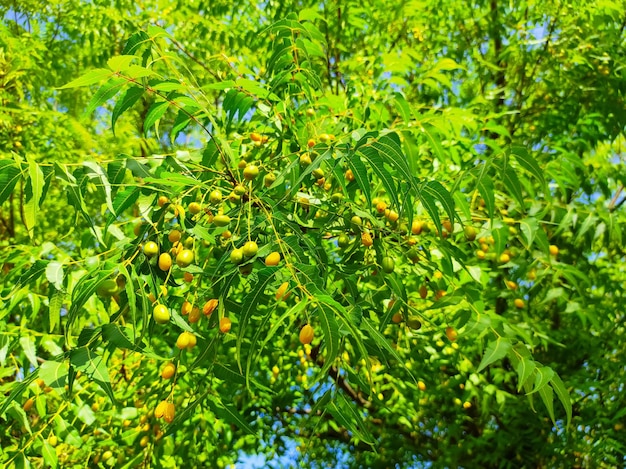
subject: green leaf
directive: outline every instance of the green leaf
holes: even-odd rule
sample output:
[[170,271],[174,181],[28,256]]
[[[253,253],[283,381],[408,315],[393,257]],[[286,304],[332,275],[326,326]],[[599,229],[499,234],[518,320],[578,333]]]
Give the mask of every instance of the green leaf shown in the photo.
[[506,338],[498,337],[497,339],[489,343],[482,359],[477,369],[477,372],[480,372],[490,364],[504,357],[508,352],[512,346],[511,342]]
[[334,309],[328,304],[321,299],[317,297],[318,303],[317,311],[319,312],[318,316],[325,342],[326,350],[327,352],[324,358],[324,364],[320,373],[323,375],[327,372],[330,367],[339,353],[339,328],[335,316]]
[[538,391],[543,402],[546,408],[554,425],[556,422],[554,413],[553,402],[553,389],[549,386],[542,386]]
[[95,69],[91,70],[79,78],[74,80],[58,89],[64,89],[80,87],[87,86],[104,81],[106,79],[112,76],[111,70],[105,69]]
[[572,417],[572,407],[570,395],[564,385],[560,377],[556,373],[551,377],[550,383],[552,387],[556,393],[566,412],[567,420],[566,427],[569,427]]
[[549,367],[542,366],[544,367],[536,367],[535,372],[535,381],[532,393],[536,392],[547,386],[550,381],[554,375],[554,371]]
[[155,125],[155,123],[161,119],[167,110],[169,106],[169,101],[160,101],[152,104],[149,109],[144,120],[144,134],[146,136],[151,127]]
[[525,169],[543,185],[545,184],[544,171],[540,167],[535,159],[530,155],[525,147],[517,145],[512,145],[509,150],[509,154],[513,155],[521,166]]
[[112,132],[115,133],[115,126],[117,121],[122,114],[126,111],[133,107],[139,100],[143,95],[145,91],[143,87],[131,86],[121,95],[116,104],[112,112],[111,121]]
[[94,351],[86,347],[80,347],[70,351],[70,362],[78,371],[82,371],[100,386],[106,393],[109,397],[111,401],[115,403],[115,398],[111,384],[107,366],[103,357],[99,355]]
[[519,393],[523,387],[536,368],[536,364],[532,357],[524,345],[517,347],[509,352],[509,356],[516,359],[517,363],[515,366],[515,370],[518,376],[518,384],[517,389]]
[[0,205],[4,203],[11,195],[15,186],[20,179],[22,174],[18,167],[11,161],[5,160],[0,160]]
[[261,269],[257,273],[257,281],[250,289],[249,293],[245,296],[239,318],[239,326],[237,329],[237,339],[236,352],[239,369],[242,372],[241,359],[241,347],[247,328],[248,323],[252,316],[257,310],[258,305],[265,293],[265,290],[273,278],[277,270],[271,267]]
[[396,185],[390,173],[385,169],[383,160],[378,153],[373,148],[365,147],[358,152],[368,160],[369,165],[372,170],[379,178],[385,188],[387,194],[391,199],[392,202],[395,207],[400,207],[400,205],[397,192],[398,192]]
[[[435,180],[427,182],[421,186],[421,191],[425,192],[440,202],[451,222],[454,222],[455,218],[455,208],[454,201],[448,190],[439,182]],[[441,227],[437,228],[441,231]]]
[[54,469],[58,467],[58,459],[55,448],[46,440],[44,438],[42,446],[42,456],[46,467],[50,467]]
[[49,332],[55,332],[56,328],[60,323],[60,317],[61,309],[63,305],[65,298],[65,291],[55,289],[55,290],[51,297],[50,297],[48,310],[49,322]]
[[493,180],[486,174],[481,173],[477,180],[477,187],[480,194],[485,203],[485,207],[489,215],[490,219],[492,219],[495,211],[495,190]]
[[361,160],[358,154],[352,154],[344,158],[355,178],[355,181],[365,197],[368,205],[371,209],[372,204],[370,190],[370,182],[365,165]]
[[141,192],[140,188],[135,186],[129,186],[123,190],[118,192],[115,197],[113,201],[113,214],[118,217],[122,215],[124,211],[133,205],[137,200]]
[[521,211],[523,211],[525,206],[524,201],[521,185],[519,179],[517,175],[513,169],[507,166],[502,172],[503,181],[505,186],[509,192],[513,197],[518,204]]
[[103,106],[108,101],[121,91],[124,86],[128,83],[127,80],[120,78],[111,78],[108,82],[101,87],[93,96],[88,105],[84,113],[84,117],[89,116],[99,107]]
[[232,405],[223,403],[219,396],[212,395],[208,395],[208,404],[214,414],[218,417],[225,420],[227,422],[236,426],[239,430],[243,430],[245,433],[252,434],[256,433],[243,418],[236,408]]
[[104,191],[105,196],[105,200],[107,207],[112,214],[114,211],[111,196],[112,198],[111,187],[107,175],[101,166],[94,162],[84,162],[82,165],[92,172],[99,181]]
[[339,424],[351,432],[353,436],[370,445],[375,445],[375,440],[365,427],[363,424],[363,416],[360,415],[353,404],[347,401],[343,394],[338,393],[333,401],[330,402],[326,408]]
[[367,332],[367,336],[374,341],[374,342],[380,350],[385,352],[391,356],[396,362],[395,366],[399,366],[404,369],[406,373],[410,376],[412,380],[416,383],[417,381],[411,372],[405,367],[405,362],[391,345],[386,337],[366,318],[364,318],[361,323],[361,328]]
[[46,385],[54,389],[58,393],[63,395],[65,391],[64,388],[67,383],[67,380],[69,368],[69,363],[64,358],[62,361],[48,360],[42,363],[39,368],[39,377],[44,381]]
[[58,290],[63,290],[63,264],[59,262],[53,261],[47,265],[46,270],[46,277],[49,282]]
[[44,181],[44,176],[42,171],[38,164],[28,157],[27,158],[29,170],[27,183],[25,191],[24,218],[24,223],[28,231],[29,236],[32,239],[34,235],[34,229],[36,221],[43,189]]

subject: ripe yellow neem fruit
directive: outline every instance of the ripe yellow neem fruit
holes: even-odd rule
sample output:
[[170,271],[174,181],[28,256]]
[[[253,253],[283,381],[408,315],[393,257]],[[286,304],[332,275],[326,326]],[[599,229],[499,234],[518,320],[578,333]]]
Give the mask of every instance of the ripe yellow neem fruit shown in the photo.
[[424,226],[424,222],[420,220],[414,220],[411,227],[411,231],[413,235],[419,235],[422,231]]
[[516,282],[509,280],[505,281],[505,282],[508,288],[512,290],[516,290],[517,289],[517,285]]
[[308,166],[312,164],[312,162],[311,157],[307,154],[305,154],[300,156],[299,161],[302,166]]
[[243,262],[244,256],[243,249],[241,248],[236,248],[231,252],[230,257],[230,262],[234,264],[240,264]]
[[172,403],[168,402],[163,415],[164,420],[168,423],[172,423],[174,419],[175,415],[175,405]]
[[161,401],[156,407],[154,411],[154,416],[157,418],[162,418],[164,414],[167,407],[167,401]]
[[195,215],[201,212],[202,210],[202,208],[200,204],[196,202],[193,202],[189,204],[188,208],[189,212],[193,215]]
[[255,132],[252,132],[250,135],[250,139],[255,142],[260,142],[263,140],[263,136],[259,133]]
[[183,316],[187,315],[192,311],[193,307],[192,303],[188,301],[184,301],[181,308],[181,313]]
[[200,309],[197,307],[193,307],[191,312],[189,313],[189,317],[188,319],[190,323],[197,323],[199,320],[201,316]]
[[278,252],[272,252],[266,257],[265,261],[265,265],[268,266],[277,266],[282,258]]
[[250,258],[255,256],[257,254],[258,250],[258,246],[256,242],[252,241],[247,241],[244,245],[242,249],[243,254],[246,258]]
[[184,268],[188,266],[192,263],[194,259],[194,255],[192,251],[188,249],[184,249],[177,255],[176,260],[176,262],[179,267]]
[[387,219],[389,221],[393,223],[397,221],[399,218],[399,214],[396,212],[392,210],[387,211],[385,212],[385,216]]
[[168,235],[168,240],[173,243],[178,243],[176,242],[180,241],[182,235],[180,231],[178,230],[172,230]]
[[314,139],[309,139],[307,142],[307,146],[310,148],[314,147],[316,143]]
[[235,194],[240,196],[244,195],[247,191],[245,187],[241,184],[237,184],[234,188],[233,190]]
[[486,258],[486,254],[484,250],[477,250],[476,253],[477,258],[481,260],[485,259]]
[[402,319],[402,314],[398,312],[399,313],[395,313],[392,317],[392,322],[397,324],[401,322],[403,318]]
[[166,306],[161,304],[157,304],[153,310],[153,318],[157,324],[165,324],[169,322],[170,318],[170,314],[169,310]]
[[159,250],[158,246],[155,242],[151,241],[148,241],[143,247],[143,253],[148,257],[152,257],[156,256],[159,252]]
[[158,263],[158,267],[163,271],[167,271],[171,268],[172,264],[172,259],[169,253],[163,253],[159,256]]
[[559,254],[559,250],[558,246],[554,245],[550,245],[549,247],[549,251],[550,255],[555,256],[555,257]]
[[381,201],[376,204],[376,210],[378,214],[380,214],[384,215],[386,210],[387,210],[387,204],[383,201]]
[[283,282],[279,287],[276,292],[275,298],[278,301],[285,299],[286,300],[289,295],[285,295],[287,291],[289,286],[288,282]]
[[169,199],[165,196],[160,196],[157,201],[158,206],[161,207],[165,206],[168,202],[169,204]]
[[373,241],[372,236],[367,232],[363,232],[361,238],[362,244],[366,247],[370,247],[373,245]]
[[209,197],[209,201],[213,204],[218,204],[222,202],[222,193],[218,190],[214,190],[210,192]]
[[23,405],[23,410],[26,412],[30,411],[34,404],[34,399],[29,397]]
[[424,391],[426,390],[426,386],[424,382],[422,381],[418,381],[418,388],[420,391]]
[[213,313],[216,308],[217,308],[218,304],[218,300],[216,299],[210,299],[204,304],[203,309],[203,314],[207,316]]
[[213,219],[213,224],[214,224],[219,227],[224,227],[229,225],[231,221],[230,217],[226,215],[215,215]]
[[183,331],[178,337],[176,343],[176,347],[180,349],[180,350],[193,348],[196,344],[196,339],[195,335],[187,331]]
[[501,254],[499,259],[500,263],[508,263],[510,260],[510,255],[506,253],[502,253],[504,254]]
[[452,342],[454,342],[457,338],[458,335],[456,330],[452,327],[447,327],[445,331],[446,337]]
[[345,177],[348,182],[351,182],[355,180],[355,177],[353,172],[351,169],[347,169],[345,173]]
[[176,371],[176,367],[173,363],[169,362],[164,365],[162,369],[161,374],[162,379],[171,379],[174,375]]
[[352,217],[350,222],[353,229],[359,229],[362,225],[362,220],[358,215],[357,217],[356,215]]
[[307,325],[303,326],[299,334],[299,341],[304,345],[309,344],[312,342],[314,335],[314,329],[309,324],[305,324]]
[[255,165],[251,164],[246,166],[244,170],[243,175],[246,180],[253,180],[257,177],[259,173],[259,168]]
[[319,137],[322,142],[327,143],[330,141],[331,141],[331,136],[328,134],[324,133],[319,136]]
[[220,332],[225,334],[229,332],[231,328],[232,323],[230,319],[226,317],[222,317],[220,320],[219,324],[219,328]]
[[525,301],[520,298],[516,298],[514,301],[515,308],[522,309],[525,307]]

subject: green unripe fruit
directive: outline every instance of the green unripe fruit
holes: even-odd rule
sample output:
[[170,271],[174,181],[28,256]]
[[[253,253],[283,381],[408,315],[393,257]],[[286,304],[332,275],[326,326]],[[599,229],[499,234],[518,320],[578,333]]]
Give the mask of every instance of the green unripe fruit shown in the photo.
[[348,235],[344,234],[343,234],[338,237],[337,243],[340,248],[344,248],[348,246],[350,243],[350,239]]
[[264,186],[266,187],[270,187],[276,180],[276,175],[273,173],[269,173],[264,176]]
[[243,249],[243,253],[246,258],[250,258],[256,255],[258,251],[258,246],[256,242],[252,241],[249,241],[244,244]]
[[153,318],[157,324],[164,324],[169,322],[170,318],[170,313],[168,308],[165,305],[159,304],[154,307],[153,312]]
[[245,194],[246,193],[246,189],[244,185],[239,184],[237,185],[236,185],[234,189],[234,193],[239,196],[241,196]]
[[412,329],[414,330],[418,330],[420,329],[422,325],[420,321],[418,319],[412,318],[407,321],[407,326]]
[[390,257],[383,257],[381,264],[383,271],[384,272],[388,274],[393,273],[393,272],[395,268],[395,261]]
[[342,201],[344,197],[342,193],[333,193],[331,196],[331,201],[334,203],[338,203]]
[[106,279],[98,286],[97,291],[97,295],[104,297],[110,297],[116,294],[119,289],[116,281],[112,279]]
[[465,236],[468,241],[474,241],[476,238],[476,231],[474,227],[469,225],[464,227],[464,232]]
[[312,164],[312,161],[309,155],[307,154],[301,155],[299,160],[301,165],[304,166],[308,166]]
[[312,171],[312,175],[317,179],[324,177],[324,173],[323,169],[319,168],[317,168]]
[[224,227],[229,225],[231,220],[229,216],[225,215],[217,215],[213,218],[213,222],[216,226],[220,227]]
[[360,228],[362,225],[362,219],[358,216],[353,216],[351,219],[351,224],[354,229],[360,229]]

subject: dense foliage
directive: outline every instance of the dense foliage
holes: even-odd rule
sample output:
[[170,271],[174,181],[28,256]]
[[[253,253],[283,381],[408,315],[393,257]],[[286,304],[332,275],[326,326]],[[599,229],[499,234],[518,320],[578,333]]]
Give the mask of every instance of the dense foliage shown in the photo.
[[319,467],[622,467],[626,455],[623,291],[625,283],[623,234],[626,170],[623,159],[626,81],[625,6],[617,1],[562,2],[444,1],[236,2],[27,0],[0,4],[0,326],[0,464],[19,467],[224,467],[229,464]]

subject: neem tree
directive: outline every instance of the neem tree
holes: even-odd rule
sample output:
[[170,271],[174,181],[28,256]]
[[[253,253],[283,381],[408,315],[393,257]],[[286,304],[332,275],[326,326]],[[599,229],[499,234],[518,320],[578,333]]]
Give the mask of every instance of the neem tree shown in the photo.
[[622,388],[623,314],[619,309],[623,285],[621,132],[624,124],[623,4],[586,2],[583,7],[479,2],[472,8],[449,1],[398,2],[378,0],[366,6],[358,2],[270,2],[242,7],[224,2],[199,7],[182,2],[141,3],[40,5],[37,1],[4,10],[0,44],[2,156],[0,171],[2,293],[0,303],[1,463],[75,467],[91,464],[121,467],[226,465],[253,453],[310,467],[326,464],[361,466],[432,463],[449,467],[470,462],[478,466],[618,464],[624,449]]

